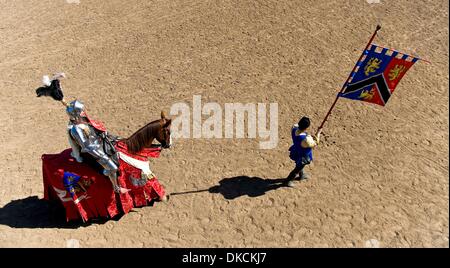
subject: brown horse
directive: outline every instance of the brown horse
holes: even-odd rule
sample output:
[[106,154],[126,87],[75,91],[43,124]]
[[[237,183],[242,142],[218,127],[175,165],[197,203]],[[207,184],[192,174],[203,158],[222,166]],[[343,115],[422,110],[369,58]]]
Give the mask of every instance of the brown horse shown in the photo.
[[126,143],[129,153],[137,153],[145,148],[150,148],[154,139],[155,139],[160,143],[163,148],[170,148],[172,144],[171,133],[170,129],[171,123],[171,119],[167,118],[164,112],[162,110],[161,115],[161,119],[153,121],[144,126],[138,130],[128,138],[122,139]]
[[[115,196],[108,178],[103,175],[103,167],[93,158],[89,154],[83,155],[84,162],[77,162],[71,155],[72,149],[68,149],[58,154],[46,154],[42,156],[43,166],[44,198],[48,200],[59,200],[65,208],[67,220],[82,218],[84,221],[100,217],[113,217],[119,213],[128,213],[132,208],[146,205],[148,201],[156,200],[167,201],[169,197],[164,188],[155,176],[151,177],[135,175],[143,172],[139,167],[120,159],[119,165],[120,170],[118,180],[123,187],[131,188],[131,194],[119,198]],[[119,152],[124,149],[133,154],[142,162],[142,158],[157,157],[145,154],[144,149],[153,147],[152,142],[156,139],[163,148],[169,148],[171,144],[171,134],[170,130],[171,122],[162,111],[161,118],[145,125],[129,137],[124,139],[119,139],[127,148],[121,147],[120,143],[116,148]],[[80,176],[73,189],[68,189],[64,179],[66,172]],[[159,157],[159,150],[149,152],[157,152]],[[109,137],[115,140],[113,136]],[[123,169],[120,168],[124,164]]]

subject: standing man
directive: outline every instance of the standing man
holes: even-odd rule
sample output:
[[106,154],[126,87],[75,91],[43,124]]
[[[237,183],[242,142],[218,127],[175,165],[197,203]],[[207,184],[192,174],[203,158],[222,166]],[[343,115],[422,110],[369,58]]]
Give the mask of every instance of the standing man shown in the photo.
[[312,162],[313,158],[312,149],[319,144],[320,139],[321,129],[318,130],[317,137],[312,136],[306,132],[310,125],[310,119],[307,117],[302,117],[298,123],[294,125],[291,132],[292,134],[293,145],[289,148],[290,154],[290,158],[294,161],[296,166],[290,173],[286,179],[286,183],[289,187],[293,187],[294,185],[293,181],[297,178],[297,175],[299,175],[298,180],[308,179],[308,175],[303,171],[304,167]]

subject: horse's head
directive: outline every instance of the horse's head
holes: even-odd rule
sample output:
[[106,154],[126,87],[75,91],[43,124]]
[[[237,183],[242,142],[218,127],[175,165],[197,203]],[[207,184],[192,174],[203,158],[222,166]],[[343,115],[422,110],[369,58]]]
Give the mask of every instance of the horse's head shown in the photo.
[[132,153],[137,153],[144,148],[148,148],[152,147],[152,141],[155,139],[160,143],[163,148],[170,148],[172,144],[171,133],[170,129],[171,123],[171,119],[167,118],[164,112],[161,112],[161,119],[156,120],[149,123],[137,131],[128,138],[125,141],[129,151]]
[[155,137],[158,142],[160,142],[162,147],[165,148],[170,148],[172,145],[172,141],[170,128],[171,124],[171,119],[167,118],[165,113],[163,112],[165,111],[161,111],[161,116],[160,123],[161,127],[157,133],[156,137]]

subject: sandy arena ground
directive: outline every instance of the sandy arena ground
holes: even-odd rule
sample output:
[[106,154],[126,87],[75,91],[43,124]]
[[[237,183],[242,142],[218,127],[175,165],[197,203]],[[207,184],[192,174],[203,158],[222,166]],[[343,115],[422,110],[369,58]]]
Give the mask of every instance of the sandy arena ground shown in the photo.
[[[300,1],[275,0],[230,1],[180,0],[174,1],[100,0],[26,0],[0,0],[0,175],[0,247],[66,247],[68,239],[78,239],[80,247],[365,247],[370,239],[380,247],[449,247],[449,225],[449,150],[448,84],[449,78],[448,1],[383,0],[378,4],[369,4],[364,0]],[[168,202],[137,209],[117,220],[82,225],[64,224],[60,216],[39,199],[43,197],[41,155],[45,153],[57,153],[68,147],[65,131],[67,117],[62,105],[48,98],[37,99],[34,91],[40,84],[42,75],[63,70],[68,77],[62,83],[67,99],[79,98],[85,102],[92,117],[103,121],[112,133],[127,136],[178,102],[192,103],[193,94],[202,95],[202,102],[279,103],[279,144],[274,150],[260,150],[258,139],[177,139],[172,150],[164,151],[161,158],[152,160],[152,168],[170,193],[177,193]],[[324,130],[323,144],[315,152],[315,163],[307,169],[312,179],[296,183],[295,188],[281,187],[266,191],[271,180],[285,177],[293,167],[287,153],[290,143],[290,128],[303,114],[310,116],[316,129],[378,22],[383,25],[375,43],[422,56],[433,63],[417,62],[404,77],[386,107],[342,99]]]

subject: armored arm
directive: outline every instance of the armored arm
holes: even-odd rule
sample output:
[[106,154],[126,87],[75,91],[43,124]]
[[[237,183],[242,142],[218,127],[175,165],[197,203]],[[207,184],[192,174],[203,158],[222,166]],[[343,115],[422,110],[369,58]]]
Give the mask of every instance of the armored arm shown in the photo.
[[77,143],[81,148],[81,152],[90,154],[96,158],[100,157],[101,155],[99,151],[100,145],[89,137],[90,133],[90,130],[88,126],[84,124],[79,124],[73,126],[70,131],[71,135],[75,140]]
[[67,132],[68,136],[68,140],[70,145],[72,149],[71,156],[75,158],[77,162],[82,163],[83,161],[83,159],[80,154],[80,146],[76,143],[71,134],[71,127],[69,127]]

